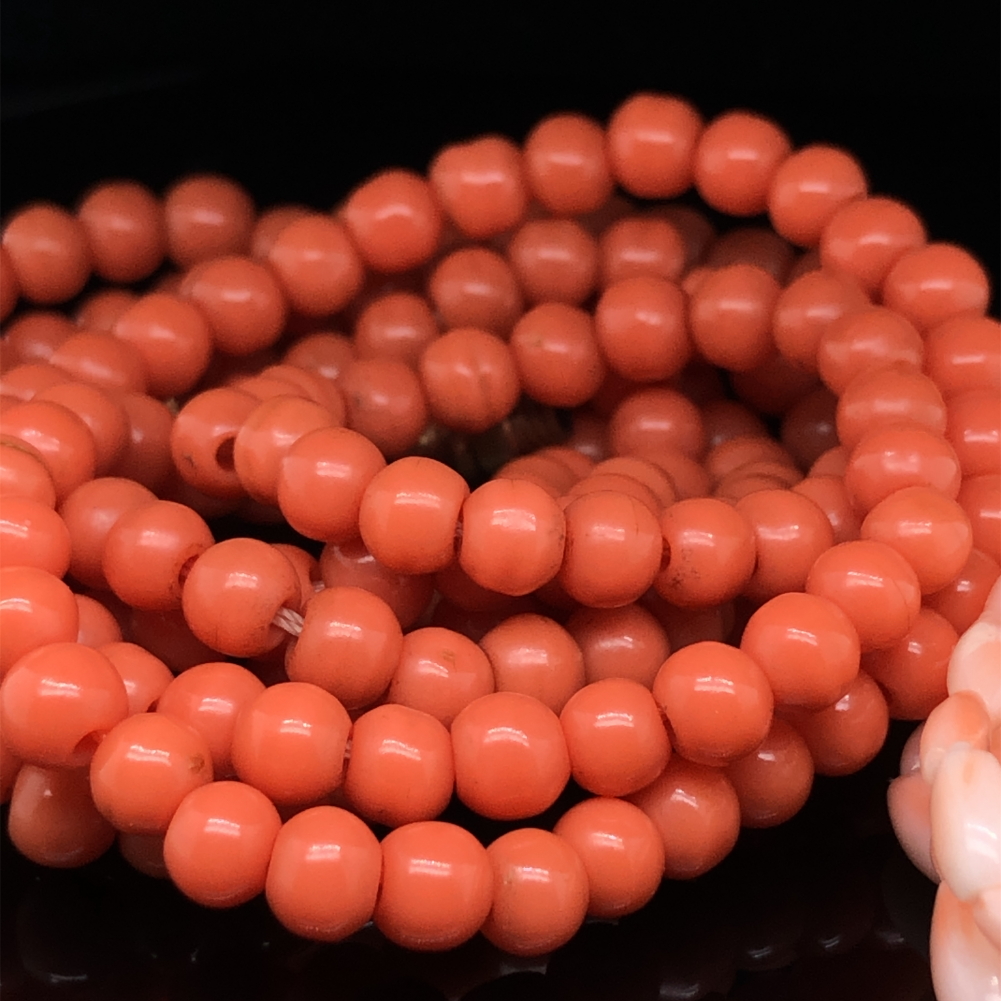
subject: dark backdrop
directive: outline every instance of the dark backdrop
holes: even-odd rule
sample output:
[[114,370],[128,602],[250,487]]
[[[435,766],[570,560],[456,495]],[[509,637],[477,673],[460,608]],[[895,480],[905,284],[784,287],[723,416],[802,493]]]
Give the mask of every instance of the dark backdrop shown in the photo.
[[[919,16],[913,4],[854,6],[823,0],[791,7],[748,3],[602,3],[597,14],[554,5],[333,3],[318,12],[301,4],[268,2],[259,11],[225,3],[68,3],[61,0],[2,0],[2,150],[1,212],[38,197],[71,205],[91,183],[109,176],[134,176],[160,189],[188,170],[222,170],[245,182],[261,206],[289,199],[329,208],[367,173],[393,163],[423,169],[441,144],[488,130],[520,137],[546,112],[574,108],[602,117],[639,87],[675,92],[693,100],[707,116],[737,105],[774,115],[798,143],[825,140],[855,151],[866,166],[873,190],[906,199],[924,215],[933,238],[962,242],[982,258],[997,283],[999,143],[998,8],[991,4],[937,3],[934,16]],[[481,942],[442,959],[415,960],[369,936],[342,947],[314,947],[282,934],[258,903],[222,915],[199,911],[170,890],[137,877],[111,856],[77,874],[44,872],[17,859],[4,837],[0,977],[5,995],[13,997],[487,998],[801,998],[930,999],[925,958],[931,889],[896,849],[884,811],[885,787],[908,727],[897,727],[883,757],[856,779],[821,782],[807,810],[784,829],[748,836],[720,869],[694,884],[666,885],[648,911],[617,926],[589,926],[550,962],[547,976],[513,967],[493,987],[473,985],[504,969]]]

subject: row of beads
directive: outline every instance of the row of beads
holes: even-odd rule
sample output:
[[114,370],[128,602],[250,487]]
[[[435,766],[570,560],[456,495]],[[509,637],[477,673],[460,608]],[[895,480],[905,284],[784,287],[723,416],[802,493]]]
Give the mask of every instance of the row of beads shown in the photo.
[[[253,699],[305,698],[329,711],[310,731],[342,748],[324,759],[339,775],[309,792],[329,796],[341,773],[350,717],[389,689],[391,702],[356,718],[347,775],[365,763],[366,730],[383,715],[401,715],[438,735],[451,726],[449,759],[460,798],[490,816],[524,817],[555,799],[571,771],[591,792],[625,792],[615,758],[587,757],[603,743],[590,731],[575,741],[554,715],[624,682],[582,674],[576,637],[537,611],[593,622],[598,613],[652,618],[664,648],[638,671],[656,748],[675,747],[656,779],[632,794],[659,834],[667,875],[691,876],[720,861],[744,824],[774,824],[797,810],[816,771],[838,775],[862,766],[883,743],[889,695],[896,715],[922,715],[942,697],[945,660],[978,588],[998,575],[991,529],[998,478],[990,405],[997,395],[997,324],[980,317],[989,291],[981,269],[960,249],[930,244],[910,209],[866,194],[858,167],[837,151],[809,149],[794,155],[775,126],[747,114],[724,115],[706,130],[684,102],[642,94],[617,111],[607,133],[573,115],[547,120],[519,150],[492,138],[443,152],[429,180],[391,171],[361,186],[337,219],[294,211],[260,219],[253,254],[262,259],[195,260],[175,289],[127,305],[106,334],[74,334],[44,356],[59,363],[4,377],[26,403],[6,408],[5,465],[38,489],[42,509],[59,503],[71,553],[51,552],[46,567],[3,567],[4,610],[44,587],[60,634],[46,633],[43,616],[12,630],[0,710],[22,689],[26,704],[9,713],[25,763],[16,774],[11,830],[28,855],[41,844],[73,811],[106,848],[111,813],[128,829],[129,786],[93,778],[122,752],[129,728],[169,727],[167,711],[115,719],[57,734],[91,771],[89,784],[49,768],[31,747],[31,659],[56,657],[44,641],[78,639],[84,603],[57,579],[69,567],[134,605],[129,635],[154,649],[155,619],[191,648],[170,666],[277,650],[290,679]],[[416,442],[428,414],[459,429],[477,431],[509,413],[520,388],[544,404],[591,407],[576,414],[572,446],[599,459],[620,452],[619,465],[599,467],[572,449],[554,450],[509,464],[498,479],[470,494],[454,474],[427,458],[384,463]],[[211,502],[251,501],[326,543],[319,567],[304,552],[241,539],[217,544],[202,517],[133,485],[116,501],[110,481],[96,481],[99,402],[113,392],[143,414],[167,414],[129,461],[105,446],[105,472],[124,462],[209,516]],[[769,208],[781,235],[818,249],[788,286],[789,256],[775,236],[698,253],[698,223],[683,210],[589,224],[525,218],[528,190],[549,210],[576,214],[598,210],[617,179],[632,195],[670,197],[694,178],[707,204],[741,214]],[[426,684],[400,685],[404,629],[430,612],[434,621],[484,611],[477,630],[492,692],[457,697],[435,725]],[[467,722],[511,700],[547,725],[557,765],[544,792],[506,758],[492,784],[460,765],[473,754]],[[390,272],[427,264],[444,252],[428,283],[430,304],[407,292],[378,296],[358,316],[353,343],[321,331],[292,344],[278,369],[262,370],[250,353],[278,339],[288,311],[322,316],[363,291],[363,265]],[[122,850],[140,860],[136,838],[168,836],[167,868],[189,895],[217,905],[247,898],[203,889],[206,873],[241,879],[211,854],[192,808],[170,804],[152,835],[127,834]],[[258,738],[220,744],[238,773],[288,808],[294,756]],[[410,381],[422,415],[393,442],[379,435],[401,424],[399,413],[364,424],[356,401],[379,374],[384,386]],[[612,540],[624,526],[608,508],[647,523],[651,557],[633,580],[620,543],[600,566],[582,541],[600,524]],[[249,357],[236,385],[191,398],[176,419],[150,396],[189,392],[203,376],[214,348]],[[534,561],[495,525],[499,511],[512,512],[511,527],[537,520],[542,504],[564,552]],[[309,511],[320,482],[308,463],[345,455],[338,448],[366,454],[336,495],[337,515]],[[783,419],[784,448],[764,438],[759,418],[724,396],[718,375],[687,360],[696,352],[729,371],[739,398]],[[211,782],[202,748],[188,755],[213,818],[226,812],[213,798],[254,799],[253,785]],[[379,309],[402,311],[413,331],[398,358],[380,357],[389,340],[361,321]],[[202,330],[172,354],[152,351],[151,327],[179,315]],[[469,357],[500,359],[500,392],[460,392]],[[98,371],[104,381],[87,402],[43,400],[32,397]],[[362,811],[392,810],[399,788],[378,794],[372,777],[342,794]],[[343,606],[360,566],[387,594],[360,600],[383,628]],[[415,531],[407,502],[445,479],[452,503],[435,506]],[[467,236],[483,238],[521,227],[496,247],[453,251],[439,209]],[[267,577],[278,586],[263,602],[228,603],[229,582]],[[530,672],[499,653],[505,642],[521,653],[545,622],[545,655]],[[168,514],[184,523],[159,556],[136,541]],[[399,931],[375,903],[376,922],[405,945],[440,948],[460,940]],[[340,657],[357,631],[384,636],[393,655]],[[225,402],[225,421],[182,428],[205,399]],[[439,371],[443,391],[434,399],[427,361],[455,341],[461,349]],[[422,845],[420,857],[447,867],[454,835],[435,825],[440,847]],[[297,448],[307,452],[303,481],[282,491],[282,476]],[[487,276],[488,309],[466,316],[470,287]],[[249,896],[264,889],[271,844],[257,852]],[[933,504],[929,536],[915,541],[905,529]],[[882,587],[861,599],[844,585],[861,573]],[[219,305],[233,291],[256,303],[238,316]],[[615,269],[639,249],[654,259],[648,270]],[[553,671],[558,635],[577,667]],[[290,926],[322,938],[321,920],[289,918]],[[386,846],[378,859],[385,893],[395,862]],[[285,904],[269,890],[279,915],[309,897],[301,886]],[[590,170],[594,205],[572,201]],[[548,948],[521,930],[513,951]],[[330,672],[330,661],[362,663],[358,674]],[[498,190],[474,191],[483,164]],[[568,264],[561,270],[541,266],[554,247]],[[721,692],[705,693],[696,680],[718,674]],[[738,145],[756,153],[745,169],[732,158]],[[601,287],[593,317],[576,306]],[[521,298],[548,301],[519,318]],[[591,142],[598,164],[571,155]],[[591,228],[602,234],[597,279]],[[264,275],[270,291],[255,299],[254,276]],[[302,266],[309,255],[325,260],[319,273]],[[485,917],[460,923],[467,938]]]

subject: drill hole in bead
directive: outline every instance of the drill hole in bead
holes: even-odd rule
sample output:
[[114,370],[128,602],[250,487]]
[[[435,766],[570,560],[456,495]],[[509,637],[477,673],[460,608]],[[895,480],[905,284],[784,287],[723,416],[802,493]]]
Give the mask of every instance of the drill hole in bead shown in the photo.
[[235,449],[235,434],[234,436],[223,439],[217,447],[215,453],[215,459],[219,467],[228,472],[234,471],[235,467],[234,455]]

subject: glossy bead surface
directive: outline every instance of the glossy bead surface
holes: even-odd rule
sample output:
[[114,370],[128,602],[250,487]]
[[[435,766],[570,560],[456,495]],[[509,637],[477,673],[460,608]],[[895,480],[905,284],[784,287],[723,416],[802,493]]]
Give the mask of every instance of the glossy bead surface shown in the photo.
[[436,156],[428,171],[430,183],[439,202],[450,217],[465,234],[474,239],[482,239],[505,231],[521,220],[527,206],[527,194],[519,150],[509,140],[496,136],[486,136],[466,143],[447,146]]
[[629,799],[653,821],[662,839],[665,851],[664,876],[675,879],[691,879],[711,869],[726,857],[736,843],[740,827],[740,806],[734,789],[721,769],[695,764],[676,754],[655,782]]
[[0,568],[0,631],[3,635],[3,643],[0,649],[0,677],[4,676],[21,657],[33,650],[46,644],[76,641],[79,624],[79,612],[73,593],[67,584],[44,569],[34,567],[12,566]]
[[964,477],[1001,473],[1001,393],[996,390],[970,390],[950,397],[947,404],[947,426],[945,432],[947,438],[957,453]]
[[174,295],[154,291],[139,299],[121,314],[113,328],[114,335],[138,350],[146,367],[148,392],[162,398],[184,395],[190,391],[207,370],[212,352],[212,336],[208,321],[197,306]]
[[936,382],[945,397],[970,389],[1001,389],[1001,331],[997,319],[974,315],[955,317],[926,331],[925,341],[924,371]]
[[265,685],[246,668],[227,662],[207,662],[190,667],[172,679],[159,697],[156,711],[177,721],[200,734],[207,744],[211,757],[213,774],[218,780],[234,775],[231,757],[231,748],[236,721],[242,709],[264,691]]
[[433,820],[443,812],[452,795],[454,780],[451,740],[444,725],[429,714],[398,704],[386,704],[371,709],[355,721],[352,731],[350,756],[345,773],[344,792],[353,810],[369,821],[394,827],[418,821]]
[[267,260],[274,271],[291,307],[301,314],[322,317],[333,313],[347,305],[362,286],[364,274],[361,260],[342,223],[323,215],[310,214],[293,221],[280,232],[270,250]]
[[5,497],[20,496],[34,500],[54,509],[56,502],[56,491],[51,477],[37,450],[16,438],[4,436],[0,441],[0,495]]
[[565,219],[539,219],[525,222],[508,242],[507,257],[529,303],[556,302],[578,305],[585,301],[597,285],[598,265],[598,247],[593,237],[578,223]]
[[233,766],[241,780],[259,790],[276,804],[300,805],[312,803],[340,787],[343,778],[345,749],[351,722],[345,709],[333,696],[313,684],[286,682],[271,686],[245,705],[237,718],[231,749]]
[[94,649],[75,642],[53,642],[36,648],[22,656],[6,674],[0,689],[0,725],[5,743],[22,761],[47,767],[79,768],[88,765],[103,736],[128,715],[128,700],[123,682],[107,658]]
[[946,698],[948,664],[958,638],[957,630],[946,618],[931,608],[921,607],[912,628],[893,646],[865,654],[861,666],[881,687],[886,697],[891,718],[922,720]]
[[927,240],[924,225],[912,209],[898,201],[883,197],[869,197],[847,203],[835,213],[824,228],[819,245],[821,262],[827,269],[846,272],[854,277],[866,292],[873,293],[879,289],[894,263],[907,251],[923,246]]
[[663,664],[654,682],[653,695],[667,718],[672,746],[687,759],[704,764],[721,765],[747,754],[762,741],[772,720],[773,694],[762,668],[745,652],[718,642],[705,641],[693,644],[675,652]]
[[725,768],[725,775],[735,790],[740,807],[742,826],[754,828],[772,827],[791,819],[806,803],[813,785],[814,765],[806,742],[792,726],[780,719],[775,719],[764,741],[748,755],[733,762]]
[[423,297],[407,292],[391,292],[374,300],[365,307],[356,320],[353,338],[355,350],[361,358],[388,357],[416,366],[423,349],[440,334],[436,321],[427,302]]
[[646,786],[660,774],[670,757],[670,747],[657,704],[647,688],[632,680],[613,678],[592,683],[580,689],[563,707],[560,717],[570,757],[573,777],[579,785],[598,796],[625,796]]
[[362,496],[358,519],[358,531],[370,551],[384,566],[401,573],[432,573],[447,567],[454,560],[456,527],[463,504],[469,494],[468,485],[458,473],[437,460],[421,457],[400,458],[375,474]]
[[628,678],[649,689],[657,672],[671,651],[665,631],[654,616],[639,604],[630,604],[614,609],[591,609],[583,607],[575,611],[567,621],[566,628],[580,648],[584,660],[585,680],[587,684],[608,678]]
[[829,776],[853,774],[871,761],[883,745],[887,733],[889,720],[886,700],[874,680],[864,671],[860,671],[848,692],[833,706],[811,713],[801,710],[791,711],[787,718],[805,740],[812,756],[817,774]]
[[801,246],[811,247],[817,244],[827,223],[841,206],[867,194],[867,182],[861,166],[851,154],[837,148],[815,143],[796,151],[781,164],[773,177],[768,195],[768,211],[773,226],[784,237]]
[[250,900],[264,890],[271,853],[282,823],[277,811],[263,794],[239,782],[214,782],[193,791],[183,800],[171,821],[164,842],[164,860],[171,879],[184,894],[202,906],[218,908],[233,907]]
[[566,524],[566,545],[562,564],[557,579],[573,598],[591,607],[617,607],[634,601],[649,588],[661,567],[662,539],[656,517],[643,503],[626,494],[605,490],[579,496],[568,504],[565,510]]
[[227,254],[240,254],[248,252],[254,220],[254,205],[246,191],[234,181],[218,175],[204,174],[186,178],[173,185],[164,196],[164,211],[168,254],[177,265],[183,268]]
[[673,198],[687,190],[692,182],[692,168],[694,151],[703,127],[702,118],[690,104],[673,96],[654,93],[641,93],[631,97],[616,109],[609,123],[607,145],[609,162],[615,179],[632,195],[645,198]]
[[684,367],[693,350],[686,323],[684,294],[675,283],[649,276],[638,276],[620,280],[605,289],[595,308],[595,332],[604,357],[612,370],[628,379],[644,382],[654,382],[674,376]]
[[180,607],[186,575],[197,558],[214,544],[215,540],[206,522],[190,508],[174,502],[156,500],[122,512],[107,533],[101,560],[102,572],[109,588],[123,601],[135,608],[164,611]]
[[82,419],[63,405],[52,402],[31,401],[13,406],[3,411],[0,421],[0,433],[23,442],[35,449],[42,459],[51,477],[56,490],[57,503],[61,503],[78,485],[93,478],[96,468],[96,447],[93,436]]
[[93,806],[86,769],[49,768],[25,763],[19,770],[11,794],[7,825],[11,841],[20,853],[37,864],[52,868],[77,868],[100,857],[114,843],[115,830]]
[[605,203],[614,186],[606,158],[604,130],[597,122],[581,114],[557,114],[544,119],[535,126],[526,138],[523,151],[525,179],[533,196],[551,212],[558,215],[575,215],[597,210]]
[[389,833],[382,842],[382,881],[374,913],[375,925],[389,940],[405,948],[423,951],[443,951],[464,943],[479,930],[491,909],[493,894],[493,878],[486,850],[470,833],[455,825],[437,821],[408,824]]
[[587,874],[589,894],[587,913],[596,918],[613,919],[637,911],[651,899],[659,886],[664,872],[664,844],[656,827],[647,815],[631,803],[618,799],[595,797],[573,806],[555,825],[554,833],[568,842],[581,859]]
[[345,225],[366,263],[378,272],[401,272],[422,264],[432,257],[437,246],[442,226],[441,214],[428,182],[418,175],[405,170],[388,170],[375,175],[352,192],[342,210]]
[[862,522],[860,538],[887,544],[901,554],[915,571],[922,594],[929,594],[941,589],[959,573],[968,558],[973,545],[973,538],[969,520],[960,505],[931,487],[913,486],[892,493],[873,507]]
[[526,613],[511,615],[484,635],[480,641],[480,646],[487,656],[492,668],[496,690],[502,692],[519,692],[537,699],[557,714],[562,711],[569,698],[584,685],[584,667],[582,654],[570,634],[554,620],[541,615]]
[[121,721],[106,736],[96,750],[90,764],[90,784],[96,807],[117,830],[131,833],[154,834],[165,832],[180,803],[189,792],[213,780],[212,759],[207,743],[200,734],[160,713],[139,713]]
[[59,579],[65,574],[70,564],[71,550],[71,538],[65,522],[52,508],[30,498],[8,497],[3,500],[3,509],[0,515],[0,566],[32,566],[45,570]]
[[[642,456],[657,461],[657,457],[669,451],[679,451],[689,458],[698,458],[705,449],[705,434],[699,410],[688,398],[672,389],[657,387],[638,389],[626,397],[615,409],[608,422],[608,435],[613,454]],[[671,461],[667,455],[663,461]],[[689,472],[687,476],[697,475]]]
[[138,645],[130,642],[114,641],[97,648],[111,663],[122,679],[126,690],[130,715],[153,711],[157,702],[174,677],[164,662]]
[[745,112],[735,111],[720,116],[711,122],[702,133],[694,153],[693,170],[696,188],[704,200],[712,207],[731,215],[752,216],[766,210],[771,185],[778,169],[791,152],[790,141],[783,131],[768,119]]
[[899,641],[910,629],[917,616],[921,598],[918,578],[906,560],[892,548],[880,542],[860,540],[834,546],[820,556],[811,568],[806,581],[806,593],[826,598],[842,609],[856,628],[862,652],[888,647]]
[[133,181],[119,181],[100,184],[85,197],[77,211],[77,217],[86,232],[95,271],[108,282],[129,284],[147,277],[161,264],[166,250],[166,235],[163,209],[155,195],[145,186]]
[[665,563],[652,584],[658,593],[673,604],[683,607],[694,607],[715,605],[731,599],[741,592],[753,573],[756,559],[755,537],[751,523],[741,512],[725,502],[709,498],[693,498],[680,501],[665,509],[661,519]]
[[791,592],[774,597],[756,610],[746,624],[739,647],[764,670],[777,705],[796,705],[817,709],[833,704],[846,693],[858,671],[860,652],[858,636],[850,619],[839,607],[826,599],[809,594]]
[[863,512],[870,510],[891,494],[906,487],[923,486],[932,488],[949,498],[956,498],[963,475],[956,452],[943,436],[920,424],[902,422],[881,427],[864,434],[850,454],[844,474],[845,487],[857,508]]
[[66,407],[83,421],[94,439],[95,451],[95,476],[105,476],[118,465],[130,436],[130,423],[125,410],[111,393],[81,382],[66,382],[43,390],[34,396],[34,400],[54,402]]
[[360,708],[374,702],[385,692],[396,670],[402,646],[402,630],[392,608],[379,596],[359,587],[328,586],[311,597],[304,607],[302,629],[286,652],[286,670],[291,680],[318,686],[333,695],[348,709]]
[[705,280],[691,299],[689,315],[693,342],[703,358],[713,364],[734,372],[751,370],[766,360],[774,349],[771,335],[772,315],[780,290],[778,282],[762,269],[748,264],[733,264],[716,271]]
[[493,873],[493,904],[481,930],[485,938],[504,952],[520,956],[536,956],[549,952],[570,940],[583,923],[589,900],[587,874],[583,862],[571,846],[556,834],[535,828],[525,828],[502,835],[486,849]]
[[390,460],[414,448],[428,423],[429,395],[410,365],[390,358],[357,359],[346,367],[337,384],[343,394],[347,412],[346,424],[372,442]]
[[186,621],[194,634],[209,647],[230,656],[251,656],[271,650],[281,642],[285,633],[272,622],[281,607],[298,611],[301,596],[296,571],[284,556],[265,543],[254,539],[236,538],[217,543],[204,551],[190,568],[182,589],[182,607]]
[[18,211],[4,226],[2,241],[21,294],[30,301],[41,304],[57,304],[72,298],[82,289],[90,273],[91,255],[84,226],[64,209],[50,203],[38,203]]
[[284,824],[275,839],[267,872],[265,891],[269,907],[280,922],[293,933],[315,941],[334,942],[350,936],[371,919],[379,889],[382,866],[382,853],[378,842],[366,824],[347,811],[333,806],[319,806],[298,813]]
[[757,561],[754,571],[743,592],[755,600],[765,600],[783,592],[803,590],[808,574],[816,559],[833,545],[833,530],[823,511],[808,498],[788,490],[767,489],[745,496],[735,506],[750,521],[754,531]]
[[542,488],[525,480],[497,479],[483,484],[466,498],[462,510],[462,534],[458,555],[460,566],[477,584],[500,593],[516,596],[529,593],[554,578],[564,558],[566,523],[558,503]]
[[570,761],[558,717],[538,700],[519,693],[498,692],[480,698],[471,703],[453,719],[451,730],[455,762],[456,791],[460,799],[479,814],[494,819],[523,819],[540,813],[554,802],[570,777]]
[[902,254],[891,267],[882,284],[882,298],[886,306],[906,317],[922,331],[964,313],[983,314],[990,300],[990,281],[983,267],[967,250],[951,244],[931,243]]
[[387,700],[431,715],[449,728],[456,715],[474,700],[495,690],[495,683],[491,664],[483,650],[469,638],[453,630],[436,626],[430,626],[411,631],[404,636],[398,663],[387,693]]

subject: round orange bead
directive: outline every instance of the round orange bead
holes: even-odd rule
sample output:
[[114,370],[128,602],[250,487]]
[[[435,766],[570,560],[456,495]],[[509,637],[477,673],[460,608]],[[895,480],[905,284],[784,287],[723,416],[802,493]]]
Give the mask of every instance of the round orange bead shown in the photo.
[[608,678],[628,678],[650,689],[658,670],[671,651],[665,631],[652,614],[638,604],[630,604],[614,609],[593,609],[582,607],[576,610],[567,621],[566,628],[580,648],[584,660],[585,680],[587,684]]
[[182,606],[185,619],[195,636],[212,649],[231,656],[254,656],[275,648],[284,638],[285,632],[272,622],[282,607],[298,612],[301,596],[296,571],[285,557],[266,543],[254,539],[235,538],[215,544],[201,553],[190,568],[182,589]]
[[390,358],[416,366],[422,352],[439,334],[437,323],[425,299],[409,292],[391,292],[370,302],[359,315],[354,328],[354,347],[360,358]]
[[73,593],[64,582],[44,569],[27,566],[0,567],[0,632],[3,636],[3,642],[0,646],[0,677],[4,676],[21,657],[46,644],[75,641],[79,625],[79,612]]
[[200,734],[207,744],[211,757],[213,774],[218,779],[231,777],[234,773],[231,757],[231,748],[236,721],[242,709],[264,691],[265,685],[246,668],[227,662],[207,662],[190,667],[171,680],[159,697],[156,711],[173,719]]
[[26,764],[19,769],[11,794],[7,825],[11,841],[20,853],[37,864],[52,868],[73,868],[84,865],[101,856],[114,842],[115,830],[96,809],[91,798],[86,769],[48,768]]
[[387,700],[427,713],[449,728],[459,712],[476,699],[495,690],[493,670],[487,656],[479,646],[466,636],[447,628],[430,626],[408,632],[403,638],[399,661],[387,694]]
[[648,816],[631,803],[618,799],[595,797],[574,806],[555,824],[554,833],[566,841],[580,857],[587,874],[589,894],[587,913],[596,918],[614,919],[637,911],[651,899],[659,886],[664,873],[665,851],[660,834]]
[[674,652],[662,666],[654,682],[653,695],[666,716],[670,729],[671,743],[687,760],[720,766],[748,753],[764,739],[772,720],[773,696],[766,676],[757,662],[741,650],[711,641],[703,641]]
[[815,143],[796,151],[779,166],[772,179],[768,195],[768,210],[771,221],[777,232],[794,243],[806,247],[817,246],[825,226],[840,207],[867,194],[866,178],[858,161],[842,149]]
[[528,197],[519,149],[509,140],[494,136],[488,136],[465,143],[447,146],[436,156],[428,171],[430,183],[443,209],[465,235],[475,240],[481,240],[508,230],[520,222],[526,210]]
[[617,607],[635,601],[650,587],[661,568],[663,545],[657,518],[645,504],[623,493],[602,490],[577,497],[566,506],[566,543],[563,560],[557,579],[571,597],[591,607]]
[[132,180],[101,183],[85,197],[77,211],[77,217],[85,230],[96,273],[109,282],[128,284],[144,279],[154,272],[162,262],[166,249],[166,232],[163,208],[154,194],[144,186]]
[[534,127],[525,140],[523,156],[525,179],[533,196],[551,212],[557,215],[575,215],[595,211],[603,206],[611,194],[614,185],[606,158],[604,131],[598,123],[582,115],[558,114],[544,119]]
[[564,556],[565,520],[557,502],[542,488],[526,480],[496,479],[484,484],[469,495],[462,507],[462,533],[458,557],[461,567],[476,583],[499,593],[517,596],[530,593],[553,578],[559,569]]
[[628,379],[641,382],[655,382],[678,374],[690,358],[692,347],[686,323],[684,293],[673,283],[649,275],[623,279],[605,289],[595,308],[595,333],[604,356],[612,370]]
[[529,303],[558,302],[580,305],[596,287],[598,268],[598,247],[593,237],[578,223],[565,219],[539,219],[525,222],[512,237],[507,247],[507,258]]
[[254,221],[254,205],[246,191],[234,181],[218,175],[205,174],[188,177],[173,185],[164,197],[164,213],[168,254],[179,267],[184,268],[228,254],[242,254],[248,252]]
[[371,919],[379,892],[382,869],[382,853],[378,842],[366,824],[347,811],[333,806],[319,806],[298,813],[284,824],[275,839],[267,872],[265,891],[270,908],[279,921],[293,933],[316,941],[335,942],[352,935]]
[[805,740],[812,756],[817,774],[829,776],[840,776],[854,773],[870,762],[883,746],[888,729],[889,719],[886,700],[875,682],[865,671],[860,671],[848,692],[834,705],[812,713],[802,710],[788,710],[786,718],[797,730]]
[[539,614],[513,614],[486,633],[480,641],[480,646],[489,658],[497,691],[522,693],[537,699],[556,713],[560,713],[570,697],[584,685],[584,668],[582,653],[569,633],[555,621]]
[[840,544],[822,553],[810,569],[805,588],[807,593],[827,598],[844,611],[857,630],[862,652],[890,647],[904,637],[913,625],[918,613],[921,597],[918,579],[910,565],[896,550],[878,541],[859,540]]
[[359,587],[328,586],[306,601],[301,632],[288,647],[285,661],[288,677],[293,681],[316,685],[337,698],[349,710],[371,705],[385,692],[396,670],[402,646],[402,633],[399,622],[391,607],[381,597]]
[[491,909],[493,893],[493,879],[487,852],[471,834],[456,825],[435,821],[408,824],[391,832],[382,842],[382,879],[374,912],[375,926],[391,941],[405,948],[423,951],[443,951],[459,945],[471,938],[481,927]]
[[625,796],[641,789],[656,779],[666,765],[670,755],[670,744],[662,722],[658,706],[649,690],[638,683],[624,678],[610,678],[584,686],[563,707],[560,716],[570,758],[573,777],[583,788],[599,796]]
[[362,496],[358,518],[358,531],[369,550],[383,565],[394,571],[411,574],[436,572],[450,565],[455,557],[456,530],[460,512],[469,493],[468,485],[458,473],[437,460],[423,457],[405,457],[397,460],[375,474]]
[[164,862],[171,879],[184,894],[202,906],[218,908],[231,907],[247,902],[264,890],[272,851],[281,826],[278,812],[269,800],[254,788],[237,782],[214,782],[194,790],[181,802],[167,830],[163,848]]
[[847,692],[858,672],[860,651],[858,635],[850,619],[839,607],[827,599],[810,594],[791,592],[770,599],[753,613],[744,628],[739,647],[760,666],[768,680],[777,705],[795,705],[817,710],[833,704]]
[[341,210],[345,224],[366,263],[376,271],[385,272],[405,271],[428,261],[436,250],[442,227],[441,213],[428,182],[418,175],[405,170],[390,170],[379,173],[354,190]]
[[69,213],[58,206],[46,203],[39,203],[18,211],[6,224],[3,230],[2,242],[21,295],[32,302],[42,304],[60,303],[72,298],[83,288],[90,273],[92,260],[85,227]]
[[345,749],[351,724],[347,712],[336,698],[315,685],[297,682],[284,682],[270,686],[245,705],[237,718],[231,749],[232,762],[239,779],[264,793],[274,804],[299,805],[312,803],[338,789],[343,781]]
[[675,879],[690,879],[707,872],[727,856],[736,843],[740,828],[740,805],[734,789],[721,769],[695,764],[676,754],[655,782],[630,798],[652,821],[661,836],[665,851],[664,876]]
[[130,716],[119,723],[107,734],[95,752],[90,764],[90,782],[95,805],[117,830],[131,833],[154,834],[165,832],[180,803],[189,792],[213,780],[212,760],[207,742],[199,733],[162,714],[146,712]]
[[360,290],[364,277],[362,262],[343,225],[330,217],[318,214],[310,214],[290,222],[277,236],[268,254],[267,261],[275,273],[283,291],[293,309],[307,316],[327,316],[346,306]]
[[75,642],[55,642],[39,646],[24,655],[7,671],[0,689],[0,726],[5,744],[23,761],[48,767],[79,768],[88,764],[105,735],[128,714],[128,699],[123,682],[107,658],[96,650]]
[[345,774],[344,793],[353,810],[369,821],[394,827],[417,821],[433,820],[443,812],[452,795],[454,780],[451,740],[444,725],[429,714],[398,704],[386,704],[370,710],[356,720],[352,729],[350,757]]
[[0,566],[30,566],[42,569],[60,578],[67,572],[71,557],[71,536],[63,518],[50,507],[30,498],[22,497],[6,497],[3,501],[3,513],[0,519]]
[[571,846],[556,834],[535,828],[524,828],[503,835],[491,843],[487,851],[493,874],[493,905],[482,927],[483,936],[500,950],[517,956],[536,956],[549,952],[570,940],[583,923],[589,899],[587,874],[583,862]]
[[520,819],[534,816],[552,805],[570,778],[570,764],[565,739],[557,716],[549,708],[530,696],[512,692],[499,692],[477,698],[454,718],[451,729],[455,766],[456,791],[460,799],[479,814],[494,819]]
[[676,97],[653,93],[640,93],[630,98],[617,108],[608,125],[607,154],[614,177],[630,194],[645,198],[673,198],[687,190],[692,182],[693,156],[703,125],[700,115],[690,104]]
[[696,188],[706,203],[718,210],[737,216],[752,216],[766,210],[770,190],[778,170],[791,153],[791,144],[785,133],[776,125],[763,117],[745,112],[735,111],[720,116],[712,121],[701,134],[693,157],[693,172]]
[[807,743],[792,726],[780,719],[775,719],[764,741],[750,754],[731,763],[725,768],[725,775],[735,790],[740,807],[742,826],[753,828],[771,827],[785,822],[798,813],[807,800],[813,785],[814,767]]
[[598,389],[605,375],[605,363],[599,349],[593,321],[586,311],[558,302],[546,302],[525,313],[515,326],[509,339],[521,385],[525,393],[547,406],[574,407],[586,403]]

